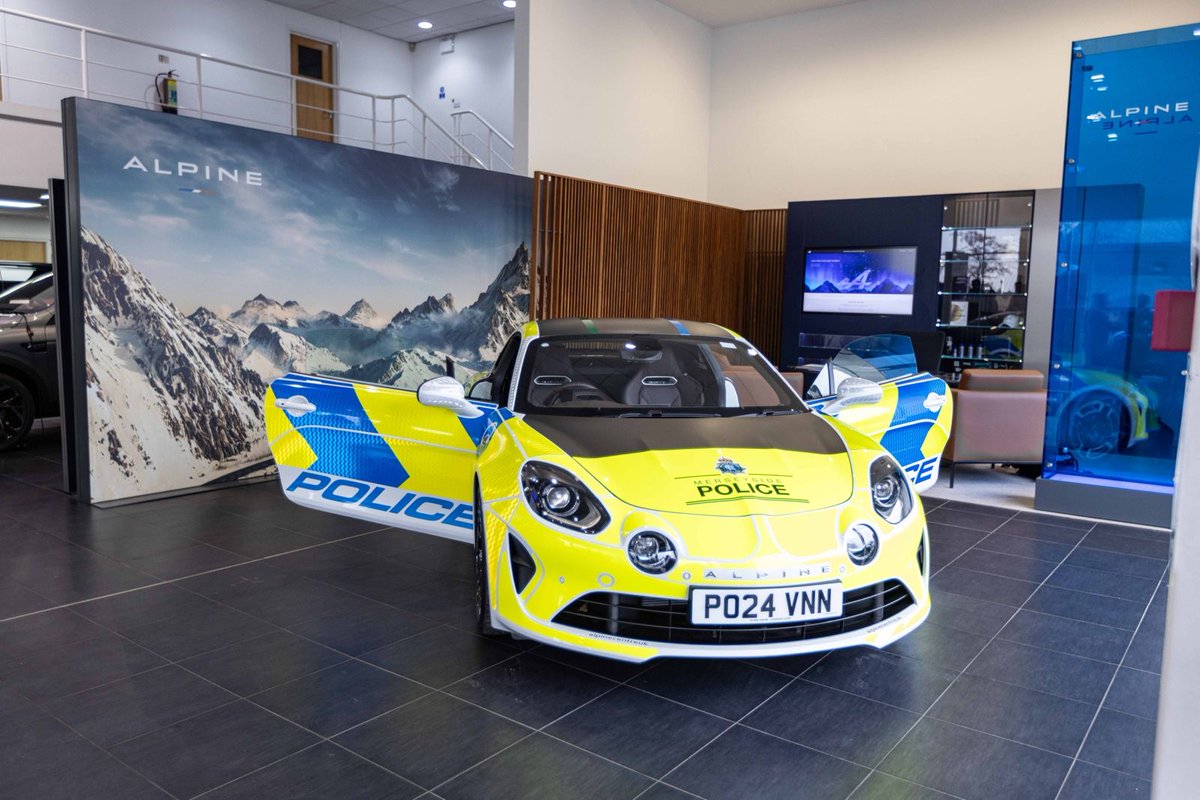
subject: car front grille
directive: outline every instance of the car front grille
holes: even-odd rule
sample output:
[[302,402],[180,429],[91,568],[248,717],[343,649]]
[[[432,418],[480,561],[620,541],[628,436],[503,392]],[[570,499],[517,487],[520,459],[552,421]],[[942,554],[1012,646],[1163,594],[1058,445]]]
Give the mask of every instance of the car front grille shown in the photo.
[[802,623],[787,623],[753,626],[703,626],[690,622],[688,601],[608,592],[590,593],[569,604],[554,617],[554,622],[565,626],[632,639],[679,644],[724,645],[763,644],[817,639],[859,630],[889,619],[915,603],[902,581],[890,580],[845,592],[841,617]]

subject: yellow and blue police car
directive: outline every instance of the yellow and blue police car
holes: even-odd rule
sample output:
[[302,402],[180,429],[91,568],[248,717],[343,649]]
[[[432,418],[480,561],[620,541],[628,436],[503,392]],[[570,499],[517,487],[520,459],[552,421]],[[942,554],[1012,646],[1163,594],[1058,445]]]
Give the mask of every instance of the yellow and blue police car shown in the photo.
[[563,319],[528,323],[508,340],[490,373],[466,391],[452,377],[433,378],[414,391],[294,373],[274,381],[266,396],[264,420],[286,497],[301,505],[471,543],[475,553],[479,626],[485,633],[508,633],[569,649],[635,662],[660,656],[737,657],[795,654],[858,645],[885,646],[915,629],[929,615],[929,543],[918,490],[934,483],[953,411],[945,382],[909,367],[902,377],[859,378],[849,363],[872,364],[869,349],[826,376],[833,395],[807,402],[748,341],[718,325],[662,319]]

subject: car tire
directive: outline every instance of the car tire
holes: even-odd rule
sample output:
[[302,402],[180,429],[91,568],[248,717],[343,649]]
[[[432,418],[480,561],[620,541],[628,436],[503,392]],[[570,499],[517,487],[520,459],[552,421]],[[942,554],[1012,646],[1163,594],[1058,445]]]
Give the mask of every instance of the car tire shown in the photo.
[[1129,437],[1130,423],[1128,411],[1119,399],[1107,393],[1091,393],[1076,399],[1067,407],[1060,424],[1060,452],[1068,453],[1080,463],[1089,463],[1117,453],[1122,450]]
[[33,395],[23,382],[9,375],[0,374],[0,452],[14,448],[24,441],[32,426],[36,413]]
[[473,512],[475,541],[474,546],[474,565],[476,585],[476,611],[478,632],[485,636],[501,636],[505,633],[493,626],[491,620],[491,610],[488,583],[486,541],[484,531],[483,512],[479,487],[476,483],[474,495],[474,508]]

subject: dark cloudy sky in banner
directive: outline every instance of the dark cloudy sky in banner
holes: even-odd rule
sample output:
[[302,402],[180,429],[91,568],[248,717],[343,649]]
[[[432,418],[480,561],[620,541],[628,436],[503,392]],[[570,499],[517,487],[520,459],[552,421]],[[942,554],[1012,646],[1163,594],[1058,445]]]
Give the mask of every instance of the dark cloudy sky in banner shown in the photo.
[[[386,316],[427,297],[453,291],[460,307],[471,303],[512,255],[516,245],[529,240],[531,223],[531,183],[530,179],[313,141],[241,127],[80,100],[78,108],[82,224],[108,241],[186,314],[200,304],[225,313],[260,291],[280,301],[297,300],[311,311],[325,309],[341,313],[362,296]],[[238,171],[239,183],[203,179],[206,165],[215,179],[218,167]],[[199,166],[198,175],[177,175],[179,161]],[[261,187],[246,184],[246,171],[262,173]],[[135,155],[148,170],[122,169]],[[154,174],[154,159],[172,175]]]

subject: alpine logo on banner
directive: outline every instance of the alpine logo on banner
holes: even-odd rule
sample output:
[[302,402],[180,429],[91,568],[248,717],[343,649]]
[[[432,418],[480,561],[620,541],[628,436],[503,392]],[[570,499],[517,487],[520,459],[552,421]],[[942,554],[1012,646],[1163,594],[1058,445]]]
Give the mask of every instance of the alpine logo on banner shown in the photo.
[[221,183],[232,183],[258,187],[263,186],[263,173],[260,171],[183,161],[172,161],[155,158],[149,159],[150,167],[137,155],[132,155],[121,169],[125,171],[132,170],[154,175],[184,177]]

